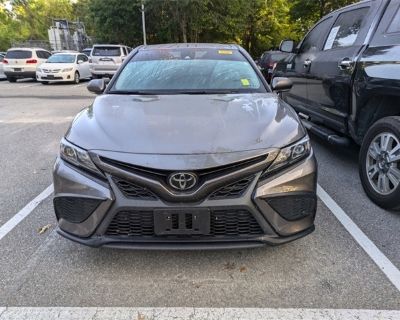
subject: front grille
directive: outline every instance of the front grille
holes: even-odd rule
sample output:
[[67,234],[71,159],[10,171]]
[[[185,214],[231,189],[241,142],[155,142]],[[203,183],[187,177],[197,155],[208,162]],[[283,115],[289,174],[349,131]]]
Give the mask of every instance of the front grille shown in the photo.
[[252,177],[247,177],[229,185],[223,187],[215,191],[210,195],[209,199],[213,200],[228,199],[237,198],[243,195],[246,191],[253,180],[255,176],[250,176]]
[[285,219],[291,221],[298,220],[303,218],[314,214],[316,210],[316,203],[317,201],[315,195],[303,194],[302,195],[280,196],[267,199],[266,200],[269,205]]
[[126,197],[131,199],[146,200],[156,200],[157,196],[152,192],[144,187],[140,186],[128,181],[115,177],[113,177],[113,180],[119,189],[124,195]]
[[[200,236],[201,238],[210,238],[239,237],[252,237],[262,235],[263,231],[257,221],[251,213],[244,209],[225,209],[221,210],[211,210],[210,219],[210,234]],[[110,224],[105,234],[111,236],[136,237],[152,237],[157,239],[168,237],[170,238],[174,236],[157,236],[154,232],[154,219],[152,210],[129,210],[118,212]],[[188,236],[179,236],[178,238],[181,239]],[[198,235],[190,237],[190,238],[199,237]],[[190,224],[191,220],[186,222]]]
[[53,200],[56,215],[58,219],[62,218],[70,222],[75,223],[80,223],[87,219],[90,215],[100,204],[102,200],[86,198],[72,197],[58,197]]
[[[162,182],[167,185],[168,178],[171,174],[180,170],[166,170],[143,167],[130,164],[103,157],[100,157],[100,160],[104,163],[120,169],[126,171],[154,180]],[[226,165],[222,166],[204,169],[196,170],[184,170],[187,171],[194,172],[199,178],[199,182],[200,184],[205,181],[213,178],[222,176],[239,170],[245,168],[263,161],[267,158],[267,154],[261,156]],[[103,169],[106,171],[108,169]]]

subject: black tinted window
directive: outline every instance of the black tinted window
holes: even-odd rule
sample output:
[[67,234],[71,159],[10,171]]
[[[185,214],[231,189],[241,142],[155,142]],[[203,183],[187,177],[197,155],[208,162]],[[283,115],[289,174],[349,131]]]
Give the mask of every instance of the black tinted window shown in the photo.
[[400,32],[400,5],[388,28],[387,33],[395,33]]
[[369,8],[365,7],[340,14],[338,18],[332,28],[325,43],[324,50],[327,50],[339,47],[345,47],[352,46],[355,42],[357,38],[359,32],[362,26],[363,21],[369,10]]
[[312,29],[308,34],[304,40],[301,46],[300,52],[302,53],[312,51],[320,50],[321,46],[321,42],[331,22],[331,17],[328,18],[321,22]]
[[6,58],[11,59],[27,59],[32,57],[32,52],[27,50],[11,50],[6,53]]
[[121,54],[121,52],[120,47],[96,47],[93,49],[92,56],[120,56]]

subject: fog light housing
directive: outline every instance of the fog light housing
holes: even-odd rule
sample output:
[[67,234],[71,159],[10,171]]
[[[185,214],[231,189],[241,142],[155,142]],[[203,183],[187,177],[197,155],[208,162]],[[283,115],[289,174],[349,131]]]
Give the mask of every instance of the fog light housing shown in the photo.
[[281,216],[286,220],[290,221],[299,220],[306,217],[315,215],[316,209],[317,199],[315,194],[298,194],[294,195],[277,196],[265,199],[269,206]]
[[69,222],[74,223],[80,223],[86,220],[97,208],[103,201],[103,200],[87,198],[75,197],[56,197],[53,201],[55,212],[58,220],[60,219],[64,219]]

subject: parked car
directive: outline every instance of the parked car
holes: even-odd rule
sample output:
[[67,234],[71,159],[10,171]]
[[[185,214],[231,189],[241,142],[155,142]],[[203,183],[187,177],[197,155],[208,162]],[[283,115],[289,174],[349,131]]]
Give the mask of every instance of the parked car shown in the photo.
[[3,66],[3,62],[5,55],[1,54],[0,55],[0,79],[5,79],[6,77],[4,73]]
[[87,79],[91,77],[89,66],[88,57],[84,54],[77,52],[66,52],[62,53],[58,53],[53,55],[44,63],[37,68],[36,75],[36,79],[44,84],[48,84],[50,82],[72,82],[78,84],[80,80],[85,78]]
[[80,52],[88,56],[89,57],[90,57],[92,49],[93,48],[86,48],[84,49]]
[[284,99],[306,118],[305,123],[308,130],[336,145],[348,145],[350,139],[361,145],[359,160],[359,169],[362,184],[368,196],[381,207],[388,209],[398,209],[400,205],[400,132],[400,4],[399,0],[379,0],[375,1],[365,1],[342,8],[322,18],[309,32],[297,48],[293,49],[293,41],[284,41],[281,45],[281,50],[292,54],[276,68],[276,77],[284,76],[293,80],[293,89],[284,95]]
[[260,66],[262,73],[269,84],[271,81],[274,70],[278,62],[286,58],[289,54],[281,51],[267,51],[262,54],[262,55],[258,61],[258,65]]
[[26,78],[31,78],[36,79],[36,68],[46,61],[51,55],[49,51],[39,48],[12,48],[7,51],[3,64],[4,72],[9,82],[15,82],[19,79]]
[[94,45],[91,52],[90,61],[90,65],[92,76],[93,78],[112,77],[116,72],[128,55],[130,51],[129,47],[122,45],[110,45],[107,44],[103,45]]
[[54,168],[54,205],[60,234],[69,239],[91,246],[108,246],[124,248],[240,248],[283,243],[303,237],[313,231],[316,208],[316,189],[317,167],[307,134],[295,112],[274,93],[290,89],[291,83],[286,79],[274,79],[271,90],[249,54],[238,45],[196,44],[177,44],[145,46],[135,49],[106,87],[105,79],[91,80],[88,90],[102,95],[96,98],[93,105],[78,114],[61,143],[60,153]]

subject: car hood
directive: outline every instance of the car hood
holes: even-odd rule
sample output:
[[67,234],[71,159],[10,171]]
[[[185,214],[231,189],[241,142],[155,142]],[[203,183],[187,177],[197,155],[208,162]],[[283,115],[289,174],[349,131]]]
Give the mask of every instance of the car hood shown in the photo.
[[83,110],[74,120],[66,136],[67,140],[85,149],[93,151],[107,151],[136,154],[179,155],[209,154],[230,153],[283,147],[303,137],[305,132],[293,109],[272,93],[258,93],[252,94],[172,95],[126,95],[106,94],[96,98],[93,105]]

